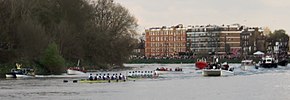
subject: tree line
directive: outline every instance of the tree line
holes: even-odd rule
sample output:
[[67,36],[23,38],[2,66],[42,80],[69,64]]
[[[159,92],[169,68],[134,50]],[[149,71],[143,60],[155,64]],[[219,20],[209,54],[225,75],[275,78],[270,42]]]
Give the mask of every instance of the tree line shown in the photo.
[[137,21],[126,8],[112,0],[96,0],[92,1],[88,0],[0,0],[0,67],[3,67],[7,65],[15,65],[15,63],[23,63],[23,65],[36,67],[44,72],[51,74],[61,74],[67,66],[72,66],[76,65],[77,61],[81,60],[81,66],[90,66],[87,68],[108,68],[114,66],[118,66],[122,67],[123,63],[127,61],[138,40],[133,37],[136,36]]

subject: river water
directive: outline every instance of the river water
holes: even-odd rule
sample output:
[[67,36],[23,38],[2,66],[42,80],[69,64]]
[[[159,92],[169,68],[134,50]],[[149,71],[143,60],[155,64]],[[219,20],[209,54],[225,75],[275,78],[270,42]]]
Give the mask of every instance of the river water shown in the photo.
[[[163,78],[157,79],[150,79],[113,83],[73,83],[72,80],[75,80],[87,77],[86,76],[72,77],[68,77],[67,75],[53,76],[43,76],[38,78],[22,79],[0,79],[0,100],[290,100],[290,66],[286,67],[279,67],[275,69],[260,69],[255,72],[247,72],[237,71],[234,76],[220,77],[204,77],[199,73],[196,72],[192,64],[126,64],[126,66],[134,67],[134,70],[153,70],[159,67],[167,67],[174,68],[179,67],[183,68],[184,72],[183,74],[164,75]],[[239,64],[229,64],[238,68]],[[63,80],[68,80],[68,82],[64,84]],[[115,72],[118,73],[124,73],[127,71]]]

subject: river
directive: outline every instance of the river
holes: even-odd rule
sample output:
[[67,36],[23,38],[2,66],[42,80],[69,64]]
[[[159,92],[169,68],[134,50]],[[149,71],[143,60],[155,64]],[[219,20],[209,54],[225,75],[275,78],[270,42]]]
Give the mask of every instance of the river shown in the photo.
[[[169,75],[164,78],[158,79],[151,79],[131,81],[115,83],[73,83],[72,80],[76,80],[85,77],[66,77],[66,75],[61,76],[45,76],[37,78],[23,79],[0,79],[0,100],[290,100],[290,66],[286,67],[279,67],[275,69],[260,69],[256,72],[237,72],[237,74],[233,76],[221,77],[204,77],[199,74],[201,73],[196,73],[192,64],[126,64],[126,66],[134,67],[134,70],[153,70],[159,67],[169,67],[171,68],[180,67],[184,69],[184,74],[179,74]],[[238,68],[239,64],[229,64]],[[118,73],[125,73],[126,71],[115,72]],[[68,82],[64,84],[63,80],[68,80]]]

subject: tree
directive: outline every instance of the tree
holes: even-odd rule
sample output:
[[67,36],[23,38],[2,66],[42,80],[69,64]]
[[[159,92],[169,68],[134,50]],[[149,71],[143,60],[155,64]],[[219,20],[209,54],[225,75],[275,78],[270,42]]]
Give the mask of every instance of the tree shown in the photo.
[[[52,73],[58,73],[64,70],[57,67],[63,67],[61,63],[63,61],[58,57],[59,62],[51,59],[47,54],[51,53],[63,57],[68,62],[75,62],[79,59],[83,61],[83,66],[96,66],[101,65],[103,69],[114,65],[123,66],[122,64],[127,61],[132,51],[136,44],[136,39],[135,39],[137,23],[136,19],[130,14],[128,10],[112,0],[95,0],[95,2],[91,2],[88,0],[0,0],[0,63],[13,63],[24,60],[36,66],[41,66],[47,68]],[[54,63],[58,66],[51,66],[47,63]],[[55,44],[54,46],[48,46],[49,42]],[[57,53],[52,53],[53,49],[57,51]],[[45,54],[46,56],[41,56],[41,54]],[[54,70],[54,68],[58,69],[59,71]]]
[[83,40],[86,42],[85,50],[87,50],[87,57],[93,61],[91,62],[100,63],[105,63],[110,65],[114,65],[115,64],[122,67],[122,63],[126,61],[129,57],[134,47],[135,44],[136,46],[135,39],[133,38],[136,34],[136,30],[135,32],[137,26],[136,19],[131,15],[130,14],[127,9],[126,9],[119,4],[114,3],[113,0],[97,0],[94,5],[94,16],[91,22],[90,30],[89,31],[86,35]]
[[282,29],[278,29],[280,30],[275,30],[272,34],[271,32],[267,38],[267,42],[270,44],[271,50],[274,50],[274,46],[275,46],[277,42],[281,44],[278,44],[281,46],[278,48],[284,52],[288,51],[289,47],[288,48],[289,37],[286,33],[286,31]]
[[17,44],[15,48],[16,51],[19,59],[33,60],[37,60],[36,58],[40,57],[39,56],[46,47],[48,43],[47,37],[45,31],[43,27],[35,21],[30,19],[27,19],[17,25],[16,32],[16,40]]
[[52,43],[48,45],[47,49],[46,49],[42,58],[40,61],[40,63],[45,67],[43,68],[48,69],[49,73],[52,74],[60,74],[64,72],[65,70],[65,61],[61,55],[60,55],[58,51],[57,45],[56,43]]

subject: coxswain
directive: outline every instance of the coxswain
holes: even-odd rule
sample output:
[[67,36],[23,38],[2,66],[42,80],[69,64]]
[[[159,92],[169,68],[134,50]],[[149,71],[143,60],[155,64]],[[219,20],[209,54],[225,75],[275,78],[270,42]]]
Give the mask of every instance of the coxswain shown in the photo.
[[88,78],[89,80],[93,80],[94,79],[91,73]]

